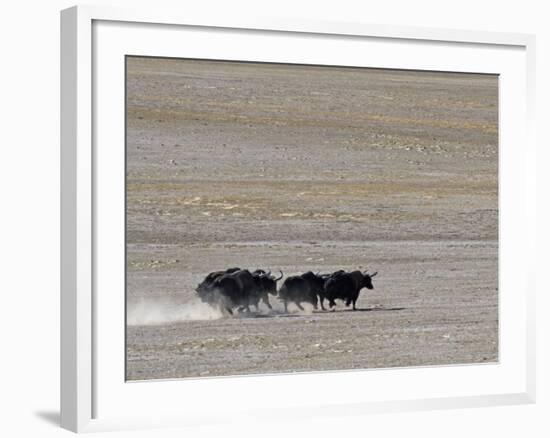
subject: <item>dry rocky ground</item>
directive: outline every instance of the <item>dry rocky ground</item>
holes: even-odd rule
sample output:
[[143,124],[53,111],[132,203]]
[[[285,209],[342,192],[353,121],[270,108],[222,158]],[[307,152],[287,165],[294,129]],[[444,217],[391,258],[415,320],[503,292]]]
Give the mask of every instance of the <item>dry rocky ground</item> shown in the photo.
[[[361,368],[474,363],[498,360],[498,81],[496,76],[141,58],[127,58],[127,376],[128,380]],[[210,271],[234,266],[272,269],[289,275],[308,270],[327,272],[361,267],[379,271],[373,291],[363,291],[357,304],[361,311],[350,312],[341,304],[335,312],[284,312],[274,297],[275,312],[221,319],[214,311],[196,301],[193,288]]]

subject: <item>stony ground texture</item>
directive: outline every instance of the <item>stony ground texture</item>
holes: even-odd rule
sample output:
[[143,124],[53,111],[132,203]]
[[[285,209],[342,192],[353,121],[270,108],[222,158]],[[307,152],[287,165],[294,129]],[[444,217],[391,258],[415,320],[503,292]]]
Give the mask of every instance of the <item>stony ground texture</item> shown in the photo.
[[[498,81],[495,76],[463,74],[138,58],[127,58],[127,376],[129,380],[283,372],[488,362],[498,360]],[[235,266],[283,270],[285,276],[308,270],[328,272],[338,269],[367,268],[378,271],[374,291],[363,291],[357,306],[362,309],[353,313],[340,304],[336,312],[300,312],[293,308],[288,316],[274,297],[275,311],[234,318],[222,318],[195,301],[193,288],[210,271]]]

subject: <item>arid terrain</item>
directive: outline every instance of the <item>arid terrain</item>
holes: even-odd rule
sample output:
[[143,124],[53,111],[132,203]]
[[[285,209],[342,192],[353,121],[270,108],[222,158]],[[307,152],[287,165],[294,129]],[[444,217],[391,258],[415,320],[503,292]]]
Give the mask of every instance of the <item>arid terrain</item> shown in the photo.
[[[127,379],[131,380],[384,367],[478,363],[498,361],[498,77],[486,75],[141,58],[128,57],[127,66]],[[362,290],[355,313],[339,303],[335,312],[300,311],[293,306],[286,315],[276,297],[270,297],[275,310],[228,318],[196,299],[194,288],[208,272],[233,266],[282,270],[286,276],[302,272],[365,269],[378,272],[373,290]]]

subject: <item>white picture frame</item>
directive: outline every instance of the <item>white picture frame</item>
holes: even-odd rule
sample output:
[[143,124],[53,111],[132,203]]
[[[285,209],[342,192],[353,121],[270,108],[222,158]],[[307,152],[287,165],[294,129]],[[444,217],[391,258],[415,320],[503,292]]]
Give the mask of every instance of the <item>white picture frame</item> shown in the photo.
[[[316,415],[360,415],[377,412],[531,403],[535,401],[535,285],[533,271],[535,205],[534,76],[535,39],[533,35],[464,31],[369,24],[244,18],[226,23],[223,17],[188,16],[184,11],[132,10],[107,7],[79,6],[61,11],[61,426],[74,432],[213,423],[225,423],[238,414],[273,421],[285,414],[295,418]],[[500,236],[499,269],[501,354],[497,365],[457,366],[206,379],[125,383],[121,370],[124,311],[124,297],[120,295],[120,279],[124,272],[123,248],[117,247],[123,225],[119,208],[123,193],[115,189],[124,178],[119,146],[123,145],[123,76],[120,71],[124,54],[326,64],[493,73],[501,75],[500,114]],[[310,390],[309,396],[296,395],[290,404],[282,391],[290,386]],[[238,408],[221,410],[239,385]],[[363,48],[370,50],[371,60],[353,61],[354,53]],[[193,36],[195,46],[184,53],[181,41]],[[222,37],[241,49],[230,52],[220,42]],[[256,392],[265,390],[271,393],[271,401],[261,399]],[[351,390],[362,385],[369,388],[368,394]],[[322,395],[313,389],[320,381],[324,388]],[[185,393],[192,403],[175,399]],[[98,145],[113,145],[99,154]],[[299,48],[308,49],[308,60]],[[214,393],[219,403],[211,403]]]

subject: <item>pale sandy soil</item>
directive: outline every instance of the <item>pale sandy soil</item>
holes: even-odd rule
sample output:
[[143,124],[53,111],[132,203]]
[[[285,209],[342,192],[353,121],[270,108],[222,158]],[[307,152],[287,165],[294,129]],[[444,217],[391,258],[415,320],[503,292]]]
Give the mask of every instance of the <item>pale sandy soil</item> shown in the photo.
[[[129,58],[127,90],[127,359],[127,379],[144,379],[361,368],[489,362],[498,359],[498,186],[497,77],[475,75]],[[324,272],[361,267],[379,271],[373,291],[363,291],[357,306],[364,311],[350,312],[340,305],[337,312],[282,314],[282,306],[272,298],[277,310],[249,317],[214,319],[217,315],[194,302],[193,288],[207,272],[233,266],[282,270],[288,275],[307,270]]]

